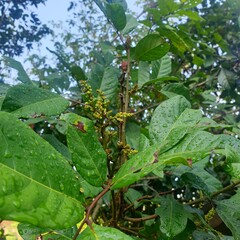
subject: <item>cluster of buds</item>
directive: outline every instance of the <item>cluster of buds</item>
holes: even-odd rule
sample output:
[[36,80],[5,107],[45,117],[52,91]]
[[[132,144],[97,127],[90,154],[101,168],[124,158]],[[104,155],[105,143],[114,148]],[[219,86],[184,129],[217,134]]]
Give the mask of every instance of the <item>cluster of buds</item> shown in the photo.
[[101,90],[97,90],[98,97],[94,97],[92,89],[90,85],[85,82],[87,81],[81,81],[81,86],[82,84],[84,94],[85,102],[84,106],[85,110],[89,111],[91,112],[94,119],[101,122],[108,117],[111,113],[111,111],[108,111],[109,102],[104,94]]
[[123,122],[125,118],[133,116],[133,113],[122,112],[118,112],[116,115],[112,116],[111,115],[109,119],[114,123],[115,121],[119,122]]
[[119,149],[121,149],[121,150],[124,154],[128,155],[128,156],[132,154],[136,154],[138,151],[134,149],[133,150],[129,144],[125,144],[124,146],[123,142],[120,142],[120,140],[117,144]]
[[216,214],[216,212],[215,208],[211,208],[207,214],[205,216],[205,221],[208,223],[211,221]]

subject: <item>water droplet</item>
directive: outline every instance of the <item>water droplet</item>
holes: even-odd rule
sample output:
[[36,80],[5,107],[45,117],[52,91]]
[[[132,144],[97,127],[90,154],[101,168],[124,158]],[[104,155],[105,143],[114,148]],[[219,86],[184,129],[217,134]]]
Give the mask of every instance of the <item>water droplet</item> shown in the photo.
[[60,190],[63,191],[64,191],[64,186],[61,182],[60,184]]
[[16,208],[20,208],[21,205],[19,200],[15,200],[14,199],[13,204]]
[[7,158],[11,158],[12,157],[12,153],[7,149],[4,154],[4,157]]

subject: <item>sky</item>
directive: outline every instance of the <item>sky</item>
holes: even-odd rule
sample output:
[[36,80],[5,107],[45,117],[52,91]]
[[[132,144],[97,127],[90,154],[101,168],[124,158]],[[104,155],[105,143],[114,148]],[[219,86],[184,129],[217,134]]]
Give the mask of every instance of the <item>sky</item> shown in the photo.
[[[43,24],[47,24],[52,21],[56,22],[56,23],[60,21],[62,22],[64,27],[64,21],[65,21],[71,17],[71,12],[70,14],[67,10],[68,6],[69,8],[70,0],[58,0],[60,1],[52,0],[47,0],[44,4],[40,4],[39,3],[38,8],[33,7],[29,9],[36,13]],[[21,62],[25,69],[27,69],[31,66],[25,61],[29,54],[38,53],[40,56],[49,55],[51,59],[50,52],[46,50],[46,46],[47,47],[51,49],[54,49],[54,43],[49,40],[50,39],[46,37],[41,40],[42,45],[41,48],[41,52],[39,53],[34,46],[31,50],[25,50],[25,51],[23,55],[19,57],[15,57],[15,59]],[[140,12],[140,8],[136,5],[135,0],[126,0],[128,5],[128,8],[133,11],[138,13]],[[36,44],[33,45],[35,46]]]

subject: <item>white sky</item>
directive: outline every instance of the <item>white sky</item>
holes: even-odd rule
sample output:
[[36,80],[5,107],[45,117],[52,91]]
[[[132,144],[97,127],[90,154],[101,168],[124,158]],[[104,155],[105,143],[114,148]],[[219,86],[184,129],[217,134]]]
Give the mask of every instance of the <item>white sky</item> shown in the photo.
[[[70,14],[67,10],[70,4],[70,0],[47,0],[45,4],[46,5],[42,4],[38,5],[38,8],[33,7],[31,8],[33,12],[37,14],[42,23],[46,24],[52,21],[56,22],[62,21],[64,26],[64,20],[71,18],[71,11]],[[47,38],[43,38],[41,41],[42,44],[41,51],[39,54],[40,56],[49,55],[50,57],[50,53],[46,50],[46,46],[51,49],[54,49],[54,43],[52,42]],[[21,62],[23,66],[26,70],[30,67],[28,63],[23,61],[26,60],[27,56],[37,52],[38,51],[34,48],[35,44],[34,44],[32,49],[30,51],[26,50],[25,51],[23,55],[19,57],[13,57],[17,60]],[[135,0],[126,0],[128,5],[128,8],[133,11],[138,13],[140,12],[140,8],[136,5]]]

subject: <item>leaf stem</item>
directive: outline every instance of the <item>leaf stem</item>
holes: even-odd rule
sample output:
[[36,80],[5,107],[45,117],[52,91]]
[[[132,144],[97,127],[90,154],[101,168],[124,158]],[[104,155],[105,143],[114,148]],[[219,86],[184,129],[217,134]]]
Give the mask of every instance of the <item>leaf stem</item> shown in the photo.
[[94,230],[92,226],[92,221],[90,219],[90,215],[93,209],[100,199],[110,190],[111,184],[111,178],[108,182],[108,183],[100,194],[95,198],[91,204],[86,210],[86,215],[78,229],[73,238],[73,240],[76,240],[83,227],[85,223],[92,229],[93,232]]

